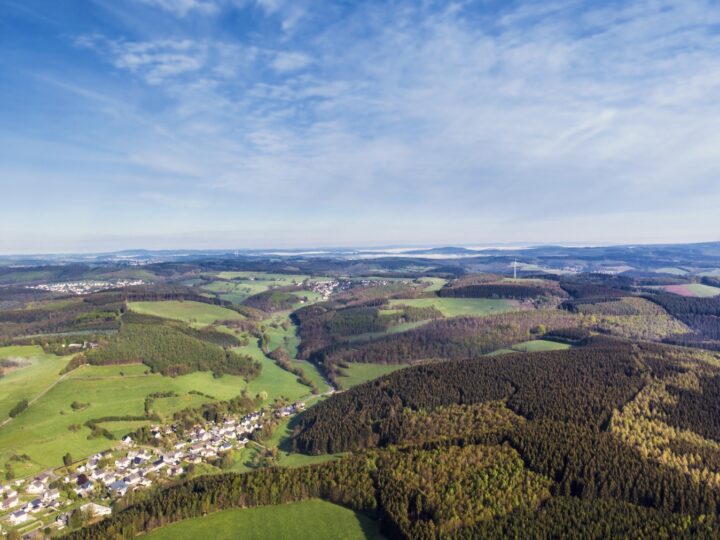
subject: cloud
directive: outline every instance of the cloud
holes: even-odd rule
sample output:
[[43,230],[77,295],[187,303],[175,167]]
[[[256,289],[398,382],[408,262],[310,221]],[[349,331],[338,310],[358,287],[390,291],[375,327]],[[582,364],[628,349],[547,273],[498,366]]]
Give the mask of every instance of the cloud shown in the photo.
[[276,56],[272,63],[272,67],[279,72],[286,72],[299,70],[309,65],[313,61],[310,57],[302,53],[294,52],[279,52]]
[[193,209],[204,208],[209,205],[206,201],[199,199],[175,196],[164,193],[152,192],[143,192],[139,194],[141,198],[166,207],[178,209]]
[[135,0],[145,4],[162,9],[182,18],[193,12],[204,15],[216,13],[219,8],[218,4],[212,0]]
[[282,30],[286,32],[291,32],[296,26],[306,15],[306,10],[301,0],[256,0],[257,5],[269,15],[276,15],[280,17]]
[[[273,212],[254,217],[262,227],[275,220],[301,224],[312,207],[316,227],[340,231],[339,223],[365,224],[368,238],[385,234],[387,227],[417,232],[417,240],[440,232],[484,235],[478,241],[522,241],[618,239],[634,220],[658,235],[699,237],[712,221],[720,196],[718,181],[720,133],[715,120],[720,113],[720,11],[708,0],[638,0],[608,4],[571,1],[500,3],[492,9],[485,3],[331,3],[324,10],[306,11],[292,33],[261,20],[263,31],[230,34],[209,24],[208,28],[178,26],[135,41],[117,34],[83,36],[77,43],[98,53],[112,68],[108,80],[119,89],[112,107],[148,122],[117,145],[128,166],[148,179],[146,202],[187,198],[184,193],[200,193],[212,208],[235,205],[232,211],[218,210],[212,217],[242,229],[252,208],[273,208]],[[293,8],[290,2],[261,0],[256,4],[267,19],[283,19]],[[111,106],[95,98],[98,109]],[[137,78],[149,84],[138,90]]]

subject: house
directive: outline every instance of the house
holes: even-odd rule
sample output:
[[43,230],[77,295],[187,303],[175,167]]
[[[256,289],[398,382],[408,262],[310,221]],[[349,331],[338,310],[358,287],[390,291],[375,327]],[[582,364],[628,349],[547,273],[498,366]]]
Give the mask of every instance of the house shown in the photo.
[[42,500],[38,498],[36,498],[29,503],[28,507],[28,511],[32,513],[34,513],[42,509],[44,505]]
[[140,474],[135,473],[124,478],[123,481],[124,482],[129,485],[134,485],[140,482],[141,478]]
[[87,494],[91,491],[93,487],[93,483],[84,475],[79,476],[77,482],[77,486],[74,490],[77,495],[81,497]]
[[106,506],[93,503],[88,503],[80,507],[82,512],[89,513],[94,516],[109,516],[112,512],[111,508]]
[[43,499],[46,501],[54,501],[58,499],[60,495],[60,493],[58,489],[53,489],[46,491],[43,495]]
[[44,484],[35,480],[26,488],[26,491],[31,494],[38,494],[43,492],[45,488]]
[[18,505],[19,501],[17,494],[15,496],[9,497],[5,499],[0,499],[0,510],[8,510]]
[[11,524],[16,525],[23,523],[29,519],[29,515],[23,510],[19,510],[11,514],[9,519]]
[[121,440],[122,443],[127,446],[131,446],[133,444],[133,440],[129,435],[125,435]]
[[121,480],[113,483],[109,486],[114,493],[116,495],[120,496],[124,496],[127,492],[129,488],[128,484]]

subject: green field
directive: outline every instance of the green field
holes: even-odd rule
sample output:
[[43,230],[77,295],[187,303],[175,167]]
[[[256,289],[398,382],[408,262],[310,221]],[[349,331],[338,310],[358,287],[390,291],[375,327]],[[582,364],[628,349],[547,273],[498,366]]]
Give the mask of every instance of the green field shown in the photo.
[[518,304],[515,300],[471,298],[447,298],[433,297],[431,298],[401,299],[396,299],[390,300],[390,306],[405,305],[415,307],[435,307],[447,317],[464,316],[481,316],[518,310]]
[[71,356],[63,357],[47,354],[38,346],[12,346],[8,347],[0,347],[0,359],[17,359],[26,364],[22,367],[8,371],[0,380],[0,422],[8,417],[8,412],[22,399],[30,400],[49,387],[58,377],[59,372],[70,360]]
[[443,288],[447,281],[446,279],[440,278],[429,277],[425,277],[420,280],[426,286],[424,290],[426,292],[435,292]]
[[[310,389],[297,381],[294,375],[280,368],[255,347],[255,355],[263,366],[261,375],[248,384],[242,377],[227,375],[215,379],[210,372],[197,372],[173,378],[155,374],[145,374],[147,367],[140,364],[109,366],[83,366],[71,372],[41,398],[8,424],[0,428],[0,468],[15,454],[30,456],[32,462],[16,466],[16,475],[29,474],[51,466],[60,466],[63,454],[69,451],[76,459],[113,446],[116,442],[104,438],[88,439],[89,428],[82,426],[87,420],[107,416],[142,415],[144,411],[144,400],[151,393],[173,391],[179,396],[156,399],[152,408],[160,414],[167,416],[181,409],[207,402],[208,398],[188,393],[194,389],[219,400],[227,400],[236,396],[246,387],[252,396],[266,391],[270,403],[277,397],[284,396],[293,401],[310,397]],[[58,379],[58,372],[67,360],[52,365],[50,369],[36,371],[35,391],[39,393]],[[69,406],[74,400],[91,404],[82,410],[75,411]],[[113,423],[107,428],[118,436],[127,426]],[[74,423],[82,427],[75,433],[67,428]],[[20,395],[15,395],[9,403],[15,404]],[[0,388],[8,381],[0,378]]]
[[189,323],[194,323],[200,325],[209,325],[218,320],[237,320],[245,318],[235,311],[219,306],[200,302],[188,301],[153,301],[151,302],[132,302],[128,303],[129,309],[138,313],[142,314],[171,319],[180,320]]
[[211,538],[215,540],[233,540],[241,538],[245,540],[346,540],[382,538],[377,522],[343,507],[325,501],[313,499],[306,501],[274,506],[222,511],[203,517],[186,520],[154,531],[145,536],[148,540],[179,540],[203,538]]
[[357,385],[390,373],[408,366],[400,364],[383,364],[361,363],[350,363],[348,368],[342,368],[342,375],[338,379],[346,389]]
[[712,297],[720,295],[720,288],[697,283],[696,283],[685,286],[685,287],[698,297]]
[[545,351],[566,350],[572,347],[568,344],[561,343],[547,340],[532,340],[513,345],[512,348],[514,351],[529,352]]

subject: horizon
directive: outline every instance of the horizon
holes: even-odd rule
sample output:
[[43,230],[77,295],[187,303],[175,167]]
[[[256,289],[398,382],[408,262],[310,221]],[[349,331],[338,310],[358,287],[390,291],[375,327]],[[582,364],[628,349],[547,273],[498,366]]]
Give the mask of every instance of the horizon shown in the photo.
[[0,12],[0,67],[0,175],[5,205],[0,220],[0,253],[98,252],[140,245],[153,249],[326,245],[414,244],[548,242],[607,244],[702,242],[712,240],[720,197],[718,144],[717,59],[720,48],[720,9],[706,0],[671,2],[530,1],[349,3],[329,2],[320,7],[306,0],[128,0],[8,1]]
[[669,247],[677,247],[708,244],[720,244],[720,239],[706,241],[690,242],[627,243],[547,242],[470,243],[409,244],[345,245],[307,245],[292,247],[273,246],[255,247],[232,247],[208,248],[193,247],[171,248],[153,248],[133,247],[114,250],[39,252],[0,252],[0,258],[27,257],[97,256],[139,252],[155,253],[174,252],[187,252],[189,256],[194,253],[215,252],[219,254],[251,254],[256,253],[263,256],[310,255],[330,254],[345,251],[376,253],[386,253],[388,257],[406,255],[411,251],[447,249],[462,249],[478,252],[496,250],[500,251],[527,250],[542,248],[553,248],[574,249],[652,247],[656,246]]

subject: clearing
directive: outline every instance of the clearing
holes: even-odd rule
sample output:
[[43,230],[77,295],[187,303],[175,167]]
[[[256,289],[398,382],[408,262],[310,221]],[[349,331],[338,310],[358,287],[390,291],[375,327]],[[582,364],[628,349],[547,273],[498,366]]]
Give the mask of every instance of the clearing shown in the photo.
[[516,311],[520,309],[518,302],[514,300],[475,298],[447,298],[433,297],[431,298],[399,299],[390,300],[390,306],[405,305],[415,307],[435,307],[447,317],[464,316],[482,316],[492,314]]
[[246,318],[235,311],[219,306],[200,302],[188,301],[150,301],[148,302],[132,302],[128,303],[129,309],[137,313],[170,319],[173,319],[204,326],[210,325],[219,320],[238,320]]
[[321,500],[313,499],[306,501],[273,506],[220,511],[200,518],[193,518],[158,529],[145,536],[148,540],[178,540],[202,538],[212,538],[216,540],[233,540],[240,538],[247,540],[334,540],[340,538],[347,540],[374,539],[382,538],[377,522],[343,507]]

